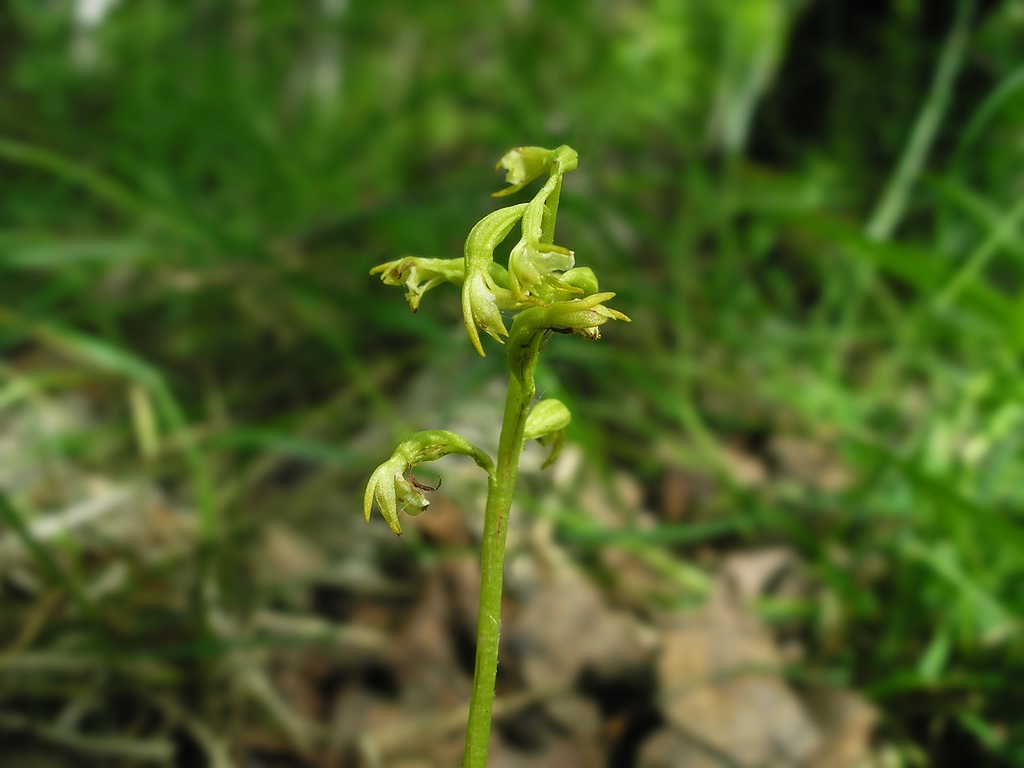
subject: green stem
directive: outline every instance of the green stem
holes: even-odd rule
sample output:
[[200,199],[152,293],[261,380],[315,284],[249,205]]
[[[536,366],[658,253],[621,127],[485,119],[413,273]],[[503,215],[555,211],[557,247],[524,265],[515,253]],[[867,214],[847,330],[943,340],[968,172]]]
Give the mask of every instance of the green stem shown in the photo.
[[[463,768],[486,768],[488,747],[496,680],[500,632],[504,557],[510,507],[517,478],[527,416],[535,395],[534,374],[544,333],[540,332],[530,336],[524,346],[526,357],[521,381],[514,372],[510,377],[499,444],[496,468],[489,482],[481,556],[481,582],[477,634],[477,647],[472,694],[466,735]],[[517,337],[514,325],[509,341],[509,361],[515,353],[513,342]]]

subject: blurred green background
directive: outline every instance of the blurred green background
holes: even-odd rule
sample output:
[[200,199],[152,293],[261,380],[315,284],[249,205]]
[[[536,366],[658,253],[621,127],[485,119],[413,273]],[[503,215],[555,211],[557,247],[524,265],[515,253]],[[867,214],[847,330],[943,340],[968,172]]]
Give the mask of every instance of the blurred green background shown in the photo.
[[[512,145],[575,146],[581,157],[562,198],[559,239],[597,272],[634,324],[608,328],[602,343],[552,343],[540,387],[568,402],[575,416],[569,437],[600,472],[628,471],[663,520],[639,542],[694,571],[680,602],[702,597],[696,552],[781,542],[796,548],[822,589],[813,600],[778,607],[771,620],[799,634],[808,651],[797,676],[834,680],[866,693],[882,712],[879,731],[908,765],[1024,765],[1024,652],[1018,635],[1024,607],[1024,229],[1024,1],[623,0],[395,2],[239,0],[85,2],[9,0],[0,5],[0,508],[0,579],[0,736],[48,719],[87,684],[74,674],[38,680],[16,660],[157,658],[183,675],[150,682],[172,701],[198,701],[219,679],[217,622],[279,599],[251,550],[267,521],[287,520],[316,537],[334,561],[374,556],[352,543],[364,478],[409,428],[443,427],[503,369],[500,353],[479,360],[461,333],[456,294],[433,291],[414,317],[398,293],[366,275],[371,265],[409,253],[453,257],[503,181],[491,166]],[[86,547],[66,512],[123,485],[155,489],[197,527],[196,545],[151,558],[145,545]],[[555,518],[566,546],[584,561],[594,548],[617,545],[582,513]],[[666,489],[677,474],[710,478],[712,490],[671,520]],[[142,672],[106,676],[105,697],[131,696]],[[755,457],[763,476],[746,478],[736,457]],[[387,548],[389,558],[418,557],[415,549]],[[110,585],[112,563],[126,570]]]

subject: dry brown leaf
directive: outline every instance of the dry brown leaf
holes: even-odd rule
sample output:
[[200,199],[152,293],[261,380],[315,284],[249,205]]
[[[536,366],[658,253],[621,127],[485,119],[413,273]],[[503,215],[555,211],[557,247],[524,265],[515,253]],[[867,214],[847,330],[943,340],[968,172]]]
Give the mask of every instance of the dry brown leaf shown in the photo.
[[820,735],[795,694],[778,675],[781,659],[772,639],[757,619],[745,611],[723,580],[706,606],[666,633],[663,650],[656,666],[665,720],[695,741],[741,764],[794,766],[805,760],[820,747]]
[[275,522],[268,522],[263,529],[260,551],[253,559],[261,565],[256,571],[257,576],[276,584],[306,580],[324,572],[327,567],[327,560],[322,551],[311,545],[309,541],[298,534],[288,526]]
[[821,747],[806,764],[804,768],[854,768],[865,763],[869,756],[872,733],[879,714],[864,698],[854,692],[832,689],[820,689],[811,692],[805,699],[809,710],[822,732],[825,741]]
[[566,558],[556,558],[546,566],[538,565],[535,574],[536,581],[528,593],[522,594],[518,611],[510,618],[506,632],[507,643],[516,650],[525,684],[532,688],[570,686],[585,668],[600,678],[611,678],[642,665],[651,656],[652,644],[639,621],[625,612],[612,609],[598,589]]
[[589,742],[597,742],[602,728],[602,717],[600,709],[593,700],[576,695],[563,695],[551,700],[546,707],[548,717],[559,730],[576,738]]
[[644,741],[639,751],[636,762],[636,768],[723,768],[723,763],[699,748],[690,738],[673,728],[667,727],[655,732]]
[[540,747],[528,750],[512,748],[499,741],[492,746],[488,761],[490,768],[591,768],[604,764],[606,760],[598,745],[579,739],[555,738]]
[[[466,524],[466,517],[458,506],[445,497],[437,494],[432,494],[431,503],[425,512],[416,518],[421,533],[430,541],[439,546],[448,547],[468,547],[473,543]],[[435,478],[427,478],[429,482],[434,482]]]
[[[769,592],[771,584],[779,574],[796,567],[797,559],[795,553],[787,547],[773,547],[736,553],[728,556],[722,564],[720,578],[729,580],[730,586],[742,601],[747,604]],[[791,591],[793,585],[787,584]]]
[[780,433],[772,437],[768,447],[770,455],[777,463],[781,474],[813,489],[824,492],[840,492],[848,488],[853,480],[851,474],[833,448],[825,438],[805,437]]
[[741,447],[733,446],[723,446],[721,456],[734,482],[742,487],[755,488],[763,486],[768,478],[768,472],[762,460],[758,457]]
[[402,690],[403,699],[414,709],[443,708],[453,707],[468,701],[471,687],[470,681],[459,664],[452,637],[452,606],[442,573],[435,569],[426,574],[423,592],[418,602],[406,613],[406,622],[394,640],[391,656],[396,676]]

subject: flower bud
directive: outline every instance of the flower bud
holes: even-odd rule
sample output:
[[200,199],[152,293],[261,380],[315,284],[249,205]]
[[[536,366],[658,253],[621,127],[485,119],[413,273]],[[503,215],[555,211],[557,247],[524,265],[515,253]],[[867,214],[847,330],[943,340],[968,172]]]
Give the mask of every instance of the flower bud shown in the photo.
[[541,468],[545,469],[553,463],[560,452],[564,439],[564,431],[571,420],[571,414],[568,408],[559,400],[550,398],[538,401],[528,414],[523,435],[525,440],[536,439],[543,445],[551,449]]
[[566,429],[571,420],[571,414],[568,408],[561,401],[554,398],[547,398],[539,401],[534,405],[527,418],[524,430],[524,440],[539,439],[549,434]]

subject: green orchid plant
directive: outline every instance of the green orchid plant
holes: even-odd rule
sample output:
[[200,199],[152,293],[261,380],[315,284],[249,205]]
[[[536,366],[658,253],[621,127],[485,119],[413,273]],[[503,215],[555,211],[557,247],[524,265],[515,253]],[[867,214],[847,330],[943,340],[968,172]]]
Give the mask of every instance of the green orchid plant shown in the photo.
[[[402,441],[391,457],[372,473],[364,497],[364,513],[368,522],[375,502],[393,533],[402,536],[399,513],[418,514],[430,504],[425,494],[435,489],[416,480],[412,472],[417,465],[450,454],[468,455],[489,476],[481,557],[481,585],[477,635],[477,651],[463,765],[467,768],[486,768],[498,656],[503,569],[508,518],[524,441],[536,439],[551,449],[545,467],[556,459],[571,412],[562,402],[551,398],[534,403],[536,392],[534,377],[541,349],[553,333],[574,334],[590,339],[600,339],[600,327],[610,320],[630,321],[626,315],[605,305],[616,294],[599,291],[597,278],[590,268],[576,266],[574,252],[553,242],[563,175],[577,167],[577,153],[567,145],[553,149],[518,147],[505,154],[496,167],[506,169],[509,186],[494,196],[511,195],[547,173],[547,180],[530,202],[512,205],[488,214],[472,228],[466,240],[463,258],[441,259],[409,256],[373,267],[386,285],[405,286],[408,304],[415,313],[425,292],[446,282],[460,287],[465,328],[476,351],[485,356],[480,330],[506,347],[510,376],[496,463],[483,451],[454,433],[436,429],[416,433]],[[494,253],[518,223],[521,235],[509,253],[506,267],[495,261]],[[504,313],[513,318],[510,330]]]

